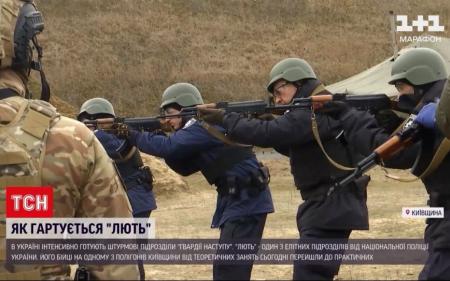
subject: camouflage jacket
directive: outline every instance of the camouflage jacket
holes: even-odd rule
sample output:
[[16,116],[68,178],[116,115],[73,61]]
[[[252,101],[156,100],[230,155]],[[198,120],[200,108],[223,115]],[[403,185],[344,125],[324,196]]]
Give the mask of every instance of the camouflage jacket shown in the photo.
[[[90,130],[80,122],[64,117],[58,117],[53,120],[46,140],[45,149],[42,165],[41,181],[43,186],[50,186],[54,188],[54,202],[53,217],[132,217],[131,208],[124,189],[119,179],[112,162],[101,145]],[[104,280],[118,279],[122,280],[139,279],[138,267],[134,265],[107,265],[105,266],[87,266],[88,270],[91,272],[92,278]],[[0,126],[8,124],[18,113],[18,109],[24,99],[19,96],[0,99]],[[69,275],[69,265],[46,265],[33,268],[40,271],[41,279],[67,279]],[[8,266],[9,273],[30,270],[30,266]],[[0,73],[0,88],[5,88],[5,84]],[[5,241],[2,237],[2,251],[5,251]],[[5,273],[5,266],[0,266],[0,273]],[[4,191],[5,187],[1,186],[0,190]]]
[[436,122],[438,127],[444,134],[447,138],[450,138],[450,86],[447,81],[446,87],[445,87],[441,96],[441,99],[438,105],[438,106],[436,114]]

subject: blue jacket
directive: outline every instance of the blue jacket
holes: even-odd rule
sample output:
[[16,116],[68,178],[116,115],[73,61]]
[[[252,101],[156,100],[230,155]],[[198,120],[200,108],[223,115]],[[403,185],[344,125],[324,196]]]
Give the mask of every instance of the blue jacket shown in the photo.
[[153,192],[151,190],[151,182],[145,178],[145,172],[139,169],[138,165],[133,160],[133,158],[123,162],[116,161],[120,158],[120,155],[124,150],[129,149],[129,143],[125,140],[120,139],[113,135],[100,130],[95,131],[96,136],[102,144],[109,156],[115,161],[121,177],[123,179],[127,192],[128,197],[133,210],[133,215],[144,212],[150,211],[156,209],[156,204]]
[[[168,136],[159,135],[149,132],[142,132],[133,131],[129,140],[132,144],[137,146],[139,150],[145,153],[164,158],[169,167],[181,175],[186,176],[194,173],[200,171],[204,172],[207,167],[214,165],[221,151],[225,146],[223,142],[209,134],[195,119],[190,119],[183,128]],[[231,218],[274,212],[274,210],[270,191],[267,185],[261,192],[252,193],[252,184],[248,181],[252,176],[252,174],[260,168],[256,158],[253,154],[252,156],[239,162],[226,171],[223,171],[214,183],[216,186],[224,182],[230,177],[235,177],[239,183],[247,181],[248,188],[240,188],[240,193],[237,197],[226,194],[218,193],[216,208],[211,227],[215,228],[219,227]],[[223,128],[215,127],[223,132]]]

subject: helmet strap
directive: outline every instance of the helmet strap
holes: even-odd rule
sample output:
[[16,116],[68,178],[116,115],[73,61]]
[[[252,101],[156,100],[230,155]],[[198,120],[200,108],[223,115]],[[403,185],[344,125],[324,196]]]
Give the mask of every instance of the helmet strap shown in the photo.
[[41,96],[40,98],[41,100],[49,102],[51,93],[50,91],[50,87],[46,79],[46,77],[44,72],[41,68],[40,72],[41,80]]
[[51,93],[50,91],[50,87],[47,81],[45,74],[43,70],[42,63],[43,52],[42,48],[39,44],[36,36],[32,37],[32,41],[37,51],[38,55],[38,57],[37,61],[32,61],[31,64],[31,69],[39,71],[41,79],[41,94],[40,99],[44,101],[49,102]]

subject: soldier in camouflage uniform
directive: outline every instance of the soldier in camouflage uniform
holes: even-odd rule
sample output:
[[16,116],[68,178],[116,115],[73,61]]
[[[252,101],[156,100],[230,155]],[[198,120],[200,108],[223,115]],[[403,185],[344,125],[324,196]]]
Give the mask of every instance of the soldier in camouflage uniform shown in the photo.
[[[5,239],[4,192],[6,186],[50,186],[54,188],[53,217],[131,217],[131,209],[126,195],[111,161],[104,150],[91,131],[79,122],[59,115],[53,106],[44,101],[24,99],[29,96],[27,85],[30,68],[40,70],[43,84],[43,98],[48,101],[49,91],[40,63],[32,61],[31,41],[37,47],[39,58],[43,53],[35,37],[43,28],[42,18],[32,1],[0,0],[1,59],[0,66],[0,176],[1,204],[1,254],[0,279],[12,280],[63,279],[69,279],[69,265],[16,266],[5,262]],[[99,279],[138,279],[139,275],[137,265],[108,265],[106,266],[87,266],[92,278]]]

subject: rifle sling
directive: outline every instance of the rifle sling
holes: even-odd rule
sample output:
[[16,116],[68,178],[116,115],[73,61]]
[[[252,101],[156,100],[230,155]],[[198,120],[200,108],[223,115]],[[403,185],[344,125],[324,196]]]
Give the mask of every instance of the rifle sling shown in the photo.
[[385,177],[389,178],[396,181],[408,183],[409,182],[413,182],[418,180],[420,178],[413,176],[408,177],[398,176],[391,173],[385,168],[383,164],[380,165],[380,166],[384,172],[385,173]]
[[346,171],[351,171],[355,170],[355,168],[342,165],[336,162],[327,154],[320,138],[320,136],[317,123],[314,112],[312,111],[311,121],[312,125],[312,129],[313,135],[318,145],[321,149],[323,153],[330,163],[338,169]]
[[[384,168],[384,165],[380,165],[386,173],[385,176],[392,179],[402,182],[412,182],[426,177],[434,171],[442,162],[446,156],[450,151],[450,139],[444,138],[440,144],[433,157],[430,163],[421,175],[417,177],[402,177],[391,174]],[[355,168],[346,167],[336,162],[327,154],[323,145],[320,138],[317,122],[314,113],[312,113],[311,122],[312,120],[312,130],[315,140],[330,163],[337,168],[343,170],[349,170],[347,171],[355,170]],[[403,126],[405,122],[404,122],[390,135],[393,135],[399,131]]]
[[[120,155],[120,158],[114,159],[113,159],[117,164],[123,163],[129,160],[133,157],[135,157],[137,158],[136,154],[138,154],[140,157],[139,150],[134,146],[133,146],[127,150],[123,152],[124,154],[125,155]],[[140,161],[141,162],[142,162],[142,158]],[[137,161],[139,162],[139,160]]]
[[[315,139],[318,145],[329,162],[338,169],[348,171],[352,171],[356,169],[352,167],[347,167],[336,162],[327,154],[320,138],[317,121],[316,122],[315,114],[312,108],[311,109],[311,114],[312,132]],[[327,91],[323,84],[319,84],[313,91],[310,96],[314,96],[319,94],[325,91]]]
[[250,145],[246,145],[234,142],[221,132],[206,122],[202,121],[203,120],[198,120],[199,123],[209,134],[218,139],[224,143],[228,145],[242,147],[253,147]]
[[[402,177],[391,174],[381,165],[385,173],[385,176],[392,179],[402,182],[413,182],[426,177],[436,170],[450,151],[450,139],[444,138],[441,142],[433,156],[431,161],[422,173],[417,177]],[[403,126],[406,121],[405,120],[393,134],[398,132]],[[420,155],[417,156],[420,158]]]
[[439,145],[438,148],[434,154],[433,157],[425,170],[417,177],[401,177],[391,174],[382,166],[385,173],[386,173],[385,176],[391,179],[402,182],[413,182],[419,179],[421,179],[425,178],[437,169],[447,155],[450,151],[450,140],[446,138],[444,138]]
[[[330,157],[326,151],[320,138],[320,136],[318,126],[313,109],[311,109],[311,117],[312,129],[313,135],[318,145],[329,162],[338,169],[346,171],[353,171],[356,169],[352,167],[347,167],[336,162]],[[324,91],[327,91],[323,84],[319,84],[314,90],[311,94],[311,96],[313,96],[319,94]]]
[[[398,176],[391,173],[385,168],[383,161],[381,161],[380,165],[379,165],[385,174],[385,177],[401,182],[413,182],[418,180],[418,178],[414,176],[410,177],[408,177]],[[398,126],[396,130],[395,130],[390,134],[390,138],[398,133],[399,133],[404,126],[408,120],[408,118],[404,118],[406,119]],[[421,156],[419,155],[418,154],[417,159]]]
[[450,140],[446,138],[443,138],[443,139],[435,153],[430,163],[425,170],[425,171],[418,177],[422,179],[426,177],[432,173],[442,162],[449,152],[450,150]]

